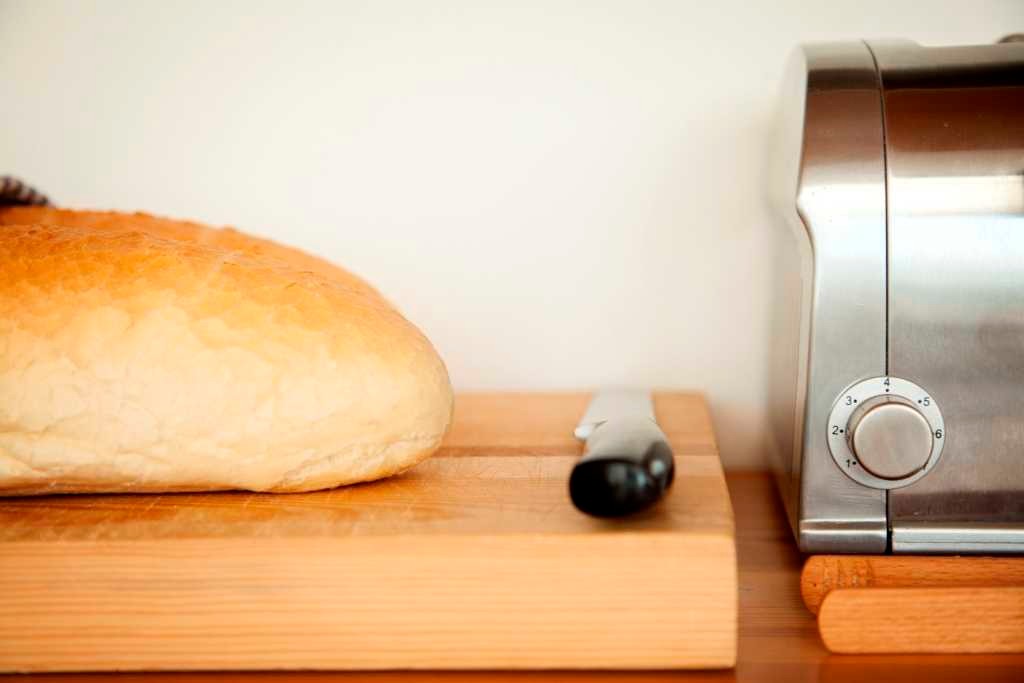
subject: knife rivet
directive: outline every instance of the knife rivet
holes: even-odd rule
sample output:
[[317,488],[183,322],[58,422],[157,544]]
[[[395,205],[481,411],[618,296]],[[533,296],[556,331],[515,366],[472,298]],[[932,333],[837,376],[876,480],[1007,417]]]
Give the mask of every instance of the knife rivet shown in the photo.
[[650,461],[648,468],[649,471],[653,476],[658,477],[665,473],[666,469],[666,465],[661,459],[655,459]]

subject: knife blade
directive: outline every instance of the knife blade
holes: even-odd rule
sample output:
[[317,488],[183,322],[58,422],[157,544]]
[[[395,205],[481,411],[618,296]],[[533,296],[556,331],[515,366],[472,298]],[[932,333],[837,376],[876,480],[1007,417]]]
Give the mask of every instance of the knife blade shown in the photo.
[[583,455],[574,466],[569,481],[570,496],[575,506],[584,513],[600,517],[619,517],[644,509],[659,501],[674,479],[674,457],[667,439],[656,422],[650,392],[631,390],[610,390],[599,392],[592,400],[574,432],[575,437],[586,442]]

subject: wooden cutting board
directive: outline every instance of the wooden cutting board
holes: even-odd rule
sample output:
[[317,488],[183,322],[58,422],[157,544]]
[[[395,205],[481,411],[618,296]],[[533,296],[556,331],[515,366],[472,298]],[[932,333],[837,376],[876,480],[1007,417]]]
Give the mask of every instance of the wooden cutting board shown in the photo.
[[626,520],[604,521],[578,514],[567,497],[567,476],[581,449],[571,434],[590,397],[580,394],[470,394],[457,397],[454,426],[441,452],[405,475],[375,483],[308,494],[237,493],[47,497],[0,500],[0,671],[248,669],[710,668],[733,666],[736,657],[737,587],[733,515],[707,408],[698,394],[659,394],[654,401],[658,418],[678,458],[676,483],[660,505]]

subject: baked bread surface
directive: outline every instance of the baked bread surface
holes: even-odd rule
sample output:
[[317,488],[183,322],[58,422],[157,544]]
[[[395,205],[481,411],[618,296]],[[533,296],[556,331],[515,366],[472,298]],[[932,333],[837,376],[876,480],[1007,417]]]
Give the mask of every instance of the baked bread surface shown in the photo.
[[136,214],[78,212],[41,208],[0,209],[0,494],[243,489],[258,491],[305,491],[381,478],[407,469],[437,450],[451,419],[452,395],[446,369],[428,340],[365,282],[338,267],[305,253],[237,232]]

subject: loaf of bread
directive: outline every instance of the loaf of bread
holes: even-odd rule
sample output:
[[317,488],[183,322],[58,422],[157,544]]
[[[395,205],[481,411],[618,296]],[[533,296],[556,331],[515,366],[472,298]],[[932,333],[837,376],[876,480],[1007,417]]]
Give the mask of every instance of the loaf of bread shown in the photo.
[[340,268],[302,252],[237,232],[136,214],[100,213],[24,207],[0,209],[0,495],[76,492],[147,492],[243,489],[258,491],[306,491],[386,477],[405,470],[437,450],[451,420],[452,396],[446,369],[430,342],[367,283]]

